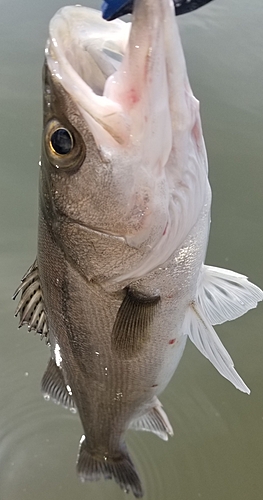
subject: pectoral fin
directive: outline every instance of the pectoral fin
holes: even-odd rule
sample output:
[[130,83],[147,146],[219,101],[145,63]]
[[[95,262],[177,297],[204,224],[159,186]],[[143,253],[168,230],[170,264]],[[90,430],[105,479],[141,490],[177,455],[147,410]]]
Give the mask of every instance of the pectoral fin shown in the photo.
[[19,324],[19,328],[27,323],[29,331],[34,330],[41,335],[41,338],[46,337],[47,343],[49,342],[48,327],[43,298],[39,276],[38,271],[37,260],[35,260],[33,264],[22,278],[21,283],[13,295],[14,300],[21,291],[21,297],[15,313],[15,317],[19,314],[20,319]]
[[203,355],[212,363],[222,376],[229,380],[233,385],[241,391],[249,394],[250,390],[243,381],[234,368],[233,361],[217,335],[214,329],[207,320],[199,305],[194,303],[189,306],[186,314],[183,326],[184,333],[188,335],[191,340]]
[[166,441],[168,440],[168,435],[173,436],[173,430],[168,418],[162,407],[162,406],[158,398],[154,398],[153,407],[143,415],[132,421],[129,427],[130,429],[137,430],[149,431],[155,434],[162,439]]
[[66,386],[61,368],[56,365],[55,360],[51,358],[49,361],[47,368],[43,376],[41,383],[41,389],[43,396],[52,399],[56,404],[60,404],[66,408],[77,410],[75,404],[70,393],[71,389]]
[[125,296],[117,314],[112,333],[112,348],[119,353],[122,357],[129,358],[138,353],[150,336],[150,327],[151,325],[160,300],[160,296],[148,296],[128,288]]

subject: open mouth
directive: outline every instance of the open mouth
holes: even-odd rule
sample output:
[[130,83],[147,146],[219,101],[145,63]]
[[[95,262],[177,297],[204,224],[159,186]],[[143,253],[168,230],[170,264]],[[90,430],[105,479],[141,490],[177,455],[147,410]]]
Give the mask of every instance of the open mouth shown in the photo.
[[[163,142],[171,148],[171,128],[169,88],[173,78],[173,50],[169,48],[171,43],[169,37],[174,31],[174,7],[168,0],[139,1],[135,3],[132,25],[117,19],[109,23],[102,19],[100,12],[80,6],[64,7],[53,18],[50,23],[50,36],[46,50],[47,62],[52,75],[56,76],[77,104],[89,127],[98,146],[105,145],[116,146],[120,145],[137,144],[142,136],[150,141],[156,133],[151,124],[157,125],[165,131],[159,145],[163,151]],[[164,23],[158,22],[161,15]]]
[[[71,89],[74,90],[74,85],[80,84],[77,75],[97,95],[102,96],[104,92],[105,83],[108,77],[112,75],[118,68],[123,57],[128,40],[130,31],[130,24],[117,20],[112,23],[108,23],[103,20],[98,11],[79,6],[73,7],[65,7],[59,11],[53,18],[50,24],[50,38],[47,50],[47,54],[49,58],[49,65],[52,66],[53,73],[64,80],[62,84],[67,85],[71,84]],[[71,82],[67,81],[67,76],[72,78]]]
[[62,8],[53,18],[50,23],[50,37],[47,44],[46,55],[49,68],[52,74],[58,78],[65,89],[75,101],[87,121],[97,143],[105,142],[105,138],[98,138],[98,128],[102,128],[119,143],[125,142],[125,131],[127,127],[119,104],[108,98],[104,95],[106,80],[117,71],[121,63],[129,37],[130,25],[119,20],[109,24],[101,18],[100,12],[80,6]]

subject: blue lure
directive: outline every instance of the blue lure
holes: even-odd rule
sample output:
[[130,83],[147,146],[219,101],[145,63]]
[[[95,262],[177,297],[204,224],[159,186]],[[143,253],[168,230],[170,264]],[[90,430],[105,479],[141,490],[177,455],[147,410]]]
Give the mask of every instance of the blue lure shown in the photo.
[[[132,13],[134,0],[105,0],[102,5],[102,15],[104,19],[109,21],[121,16]],[[173,0],[174,2],[176,15],[180,15],[197,9],[210,2],[212,0]]]

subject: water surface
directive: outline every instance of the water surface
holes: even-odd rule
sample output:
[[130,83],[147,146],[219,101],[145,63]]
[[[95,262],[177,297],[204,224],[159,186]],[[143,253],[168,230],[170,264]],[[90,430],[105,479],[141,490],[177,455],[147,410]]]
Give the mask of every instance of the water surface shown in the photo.
[[[17,332],[17,321],[13,319],[14,305],[10,298],[20,279],[36,255],[38,162],[41,136],[41,72],[48,22],[57,9],[67,2],[60,0],[1,0],[0,34],[1,186],[0,208],[1,228],[0,250],[1,300],[0,401],[0,500],[87,500],[123,500],[127,496],[112,482],[81,484],[75,476],[75,462],[81,427],[78,418],[62,408],[43,400],[38,387],[49,356],[46,345],[24,328]],[[201,102],[202,119],[209,157],[211,182],[213,190],[212,225],[207,260],[210,264],[229,268],[247,275],[263,288],[262,256],[263,240],[263,160],[263,101],[262,92],[263,70],[262,0],[243,2],[239,0],[216,0],[204,8],[179,19],[191,83],[195,94]],[[130,432],[128,440],[131,451],[144,483],[146,500],[259,500],[263,496],[263,305],[240,319],[216,328],[234,360],[236,367],[252,391],[251,396],[242,395],[214,369],[189,342],[179,368],[161,400],[174,428],[175,436],[166,443],[147,433]],[[100,6],[87,0],[85,5]]]

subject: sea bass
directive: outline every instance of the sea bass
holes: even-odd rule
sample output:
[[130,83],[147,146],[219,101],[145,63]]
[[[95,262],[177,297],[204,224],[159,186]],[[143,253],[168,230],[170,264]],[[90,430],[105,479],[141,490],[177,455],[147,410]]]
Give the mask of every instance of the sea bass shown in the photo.
[[209,233],[211,194],[208,178],[207,156],[202,133],[198,102],[191,91],[173,5],[169,0],[136,0],[132,25],[116,20],[110,23],[103,20],[99,12],[79,6],[62,8],[51,20],[44,69],[44,124],[40,173],[39,227],[37,258],[24,277],[15,295],[22,293],[16,313],[20,315],[20,325],[26,324],[46,338],[51,350],[51,357],[42,381],[43,394],[78,412],[85,432],[80,443],[77,471],[82,481],[114,478],[123,490],[132,492],[138,498],[143,495],[141,482],[126,447],[124,437],[127,429],[151,431],[164,440],[174,433],[158,397],[170,380],[181,358],[188,337],[225,377],[242,391],[248,393],[248,388],[234,369],[232,360],[211,326],[239,317],[263,299],[263,293],[244,276],[230,271],[204,265]]

